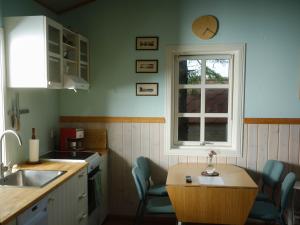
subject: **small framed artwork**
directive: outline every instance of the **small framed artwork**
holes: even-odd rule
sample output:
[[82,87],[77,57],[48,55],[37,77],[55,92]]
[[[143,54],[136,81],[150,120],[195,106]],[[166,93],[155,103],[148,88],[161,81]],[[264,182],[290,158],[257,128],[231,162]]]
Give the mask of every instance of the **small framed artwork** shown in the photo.
[[136,37],[136,50],[158,50],[159,42],[159,38],[155,36],[151,37]]
[[136,96],[158,96],[158,83],[136,83]]
[[158,71],[158,60],[136,60],[136,73],[157,73]]

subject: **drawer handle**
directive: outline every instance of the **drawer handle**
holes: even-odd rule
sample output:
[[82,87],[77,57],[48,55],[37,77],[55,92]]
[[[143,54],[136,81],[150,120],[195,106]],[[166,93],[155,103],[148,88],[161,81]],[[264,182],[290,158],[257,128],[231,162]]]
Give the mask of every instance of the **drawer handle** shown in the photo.
[[87,217],[87,214],[85,213],[83,214],[82,215],[79,219],[79,221],[81,221]]
[[84,193],[82,194],[77,198],[80,200],[86,197],[87,195],[88,194]]
[[77,176],[80,178],[84,176],[84,173],[82,173]]
[[56,199],[52,197],[51,197],[48,199],[48,203],[52,202]]

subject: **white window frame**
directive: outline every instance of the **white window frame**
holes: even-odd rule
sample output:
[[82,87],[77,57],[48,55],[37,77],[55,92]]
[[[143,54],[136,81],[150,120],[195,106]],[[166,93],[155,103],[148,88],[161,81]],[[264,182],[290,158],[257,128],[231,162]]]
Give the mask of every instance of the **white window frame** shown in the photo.
[[[5,73],[5,59],[4,40],[4,29],[0,27],[0,133],[2,133],[5,129],[5,107],[6,109],[5,100],[5,90],[6,86]],[[2,162],[6,163],[7,159],[6,158],[6,153],[5,149],[6,145],[4,140],[1,144],[3,144],[2,147]]]
[[[244,89],[244,75],[245,53],[245,44],[216,44],[214,45],[180,46],[172,46],[167,48],[167,54],[166,73],[167,77],[166,88],[166,141],[165,153],[169,155],[190,155],[207,156],[208,149],[217,151],[218,155],[235,156],[242,156],[243,120],[243,111]],[[175,119],[176,107],[177,98],[178,98],[176,91],[177,85],[176,77],[175,77],[177,65],[176,59],[181,56],[199,56],[199,55],[203,56],[220,55],[230,55],[232,58],[232,68],[233,79],[229,79],[229,85],[232,85],[232,94],[229,94],[228,109],[228,114],[232,114],[227,118],[232,120],[228,121],[228,125],[231,130],[227,143],[221,143],[212,145],[208,143],[203,143],[197,146],[185,144],[181,145],[176,145],[175,142],[174,137],[177,133],[177,123]]]

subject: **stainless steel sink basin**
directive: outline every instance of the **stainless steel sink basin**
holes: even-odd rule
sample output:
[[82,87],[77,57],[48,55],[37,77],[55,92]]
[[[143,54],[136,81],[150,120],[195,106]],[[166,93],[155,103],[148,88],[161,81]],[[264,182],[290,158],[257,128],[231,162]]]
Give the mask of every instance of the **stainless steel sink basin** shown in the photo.
[[65,173],[67,171],[51,170],[19,170],[7,176],[2,179],[0,179],[0,185],[12,186],[23,187],[42,187],[54,180]]

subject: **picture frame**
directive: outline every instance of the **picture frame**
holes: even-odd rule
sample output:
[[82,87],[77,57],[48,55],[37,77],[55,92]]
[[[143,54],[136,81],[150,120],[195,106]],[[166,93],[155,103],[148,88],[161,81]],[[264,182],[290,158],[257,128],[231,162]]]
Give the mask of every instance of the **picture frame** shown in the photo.
[[159,84],[157,83],[136,83],[136,96],[158,96]]
[[158,60],[150,59],[152,60],[136,60],[136,73],[158,73]]
[[136,50],[158,50],[159,46],[159,38],[156,36],[150,36],[148,37],[136,37]]

